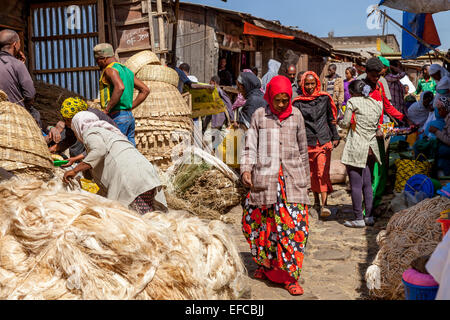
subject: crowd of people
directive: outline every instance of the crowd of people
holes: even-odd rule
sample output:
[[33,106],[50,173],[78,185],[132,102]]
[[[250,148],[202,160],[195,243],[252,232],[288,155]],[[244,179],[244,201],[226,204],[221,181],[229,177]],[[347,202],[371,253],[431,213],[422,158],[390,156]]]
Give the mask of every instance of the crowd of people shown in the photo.
[[336,64],[329,65],[327,75],[321,80],[314,71],[297,71],[295,65],[289,65],[284,72],[287,76],[278,75],[280,64],[273,60],[269,61],[269,70],[260,81],[249,69],[241,72],[236,82],[241,95],[237,100],[237,116],[232,120],[246,131],[244,147],[242,151],[240,171],[243,184],[250,189],[243,204],[242,230],[250,246],[251,253],[258,267],[253,277],[282,284],[293,295],[303,294],[303,290],[298,282],[309,232],[308,221],[311,204],[307,192],[312,191],[314,198],[313,207],[321,219],[329,217],[332,209],[327,204],[327,197],[333,190],[330,177],[331,152],[341,143],[338,127],[347,131],[341,161],[346,167],[350,184],[354,218],[343,224],[349,228],[361,228],[374,225],[373,210],[375,199],[383,194],[386,183],[388,169],[384,137],[381,125],[392,120],[399,125],[436,135],[438,159],[437,167],[449,170],[449,105],[448,74],[445,69],[436,65],[424,66],[423,75],[414,94],[409,93],[402,81],[406,75],[399,61],[390,61],[382,57],[375,57],[345,70],[345,80],[336,74]]
[[[372,212],[374,200],[382,194],[387,177],[387,162],[381,125],[392,118],[400,126],[418,127],[420,135],[414,147],[416,153],[437,154],[437,169],[441,174],[450,175],[450,80],[448,71],[440,65],[425,66],[414,94],[406,91],[402,80],[406,75],[399,60],[390,61],[382,57],[373,57],[364,64],[359,62],[345,70],[345,78],[338,75],[336,64],[329,64],[327,75],[322,79],[312,70],[297,70],[296,65],[289,65],[280,73],[281,63],[272,59],[268,61],[268,72],[260,79],[256,68],[244,69],[235,80],[226,67],[226,59],[221,59],[217,75],[212,77],[208,84],[199,83],[195,75],[190,75],[190,66],[184,63],[175,68],[180,78],[178,89],[182,92],[190,88],[217,90],[226,107],[224,112],[204,118],[204,131],[211,127],[220,131],[230,126],[242,129],[245,133],[245,143],[242,149],[240,171],[242,183],[250,189],[243,203],[242,230],[250,246],[251,253],[258,266],[254,276],[282,284],[292,295],[301,295],[303,290],[298,282],[309,232],[310,190],[314,196],[313,207],[319,218],[325,219],[333,213],[327,202],[328,196],[333,190],[330,175],[331,151],[338,147],[342,139],[338,129],[347,130],[341,161],[346,167],[350,183],[354,219],[345,222],[345,226],[357,229],[375,224]],[[25,107],[40,126],[52,152],[61,153],[69,149],[68,169],[64,175],[64,181],[68,182],[81,174],[89,174],[110,199],[117,200],[142,214],[151,211],[168,209],[161,183],[154,167],[135,147],[134,134],[135,122],[132,111],[146,99],[151,90],[125,66],[115,59],[112,45],[104,43],[94,47],[94,56],[101,70],[99,86],[101,109],[91,108],[81,98],[71,97],[62,102],[60,112],[64,120],[49,128],[43,128],[38,111],[33,108],[34,88],[32,79],[23,62],[18,34],[10,30],[2,30],[0,34],[0,87],[12,101]],[[235,85],[239,93],[233,101],[221,87]],[[378,177],[373,176],[375,164],[379,166]],[[134,89],[139,93],[133,98]]]

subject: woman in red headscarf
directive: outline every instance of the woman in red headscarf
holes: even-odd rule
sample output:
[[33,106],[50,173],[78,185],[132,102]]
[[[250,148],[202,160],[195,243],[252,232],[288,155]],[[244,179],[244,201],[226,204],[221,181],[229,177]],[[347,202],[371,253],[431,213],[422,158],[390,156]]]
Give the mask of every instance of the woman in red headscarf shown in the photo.
[[265,96],[268,105],[257,109],[252,116],[250,127],[246,135],[245,146],[241,156],[241,174],[243,183],[250,189],[243,206],[242,230],[250,246],[252,257],[259,267],[255,272],[255,278],[266,279],[283,285],[293,295],[303,294],[303,290],[298,283],[303,261],[303,256],[308,236],[308,188],[310,184],[310,178],[305,127],[301,112],[291,105],[292,89],[289,79],[283,76],[275,76],[267,86]]
[[[331,150],[339,145],[340,138],[337,131],[336,124],[337,109],[331,96],[327,92],[320,91],[321,83],[316,73],[309,71],[303,74],[301,81],[301,94],[293,101],[293,105],[300,110],[303,116],[305,123],[308,146],[309,162],[311,173],[311,190],[313,191],[315,200],[315,206],[322,218],[330,216],[331,212],[326,206],[328,193],[333,191],[329,173],[331,160]],[[318,199],[320,194],[322,202]]]

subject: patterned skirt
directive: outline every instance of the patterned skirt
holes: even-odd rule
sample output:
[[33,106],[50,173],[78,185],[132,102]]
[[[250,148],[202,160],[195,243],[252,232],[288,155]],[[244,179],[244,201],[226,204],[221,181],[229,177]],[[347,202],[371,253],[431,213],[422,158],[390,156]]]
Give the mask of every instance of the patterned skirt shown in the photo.
[[300,277],[305,248],[308,236],[308,209],[306,204],[287,203],[285,183],[283,173],[280,166],[277,193],[277,203],[268,207],[264,206],[260,207],[249,205],[250,192],[246,197],[244,205],[242,224],[242,230],[250,246],[251,252],[253,259],[258,265],[271,269],[277,269],[287,271],[296,281]]
[[152,189],[138,196],[130,205],[131,209],[132,209],[143,215],[149,212],[154,211],[153,207],[153,203],[155,195],[155,189]]

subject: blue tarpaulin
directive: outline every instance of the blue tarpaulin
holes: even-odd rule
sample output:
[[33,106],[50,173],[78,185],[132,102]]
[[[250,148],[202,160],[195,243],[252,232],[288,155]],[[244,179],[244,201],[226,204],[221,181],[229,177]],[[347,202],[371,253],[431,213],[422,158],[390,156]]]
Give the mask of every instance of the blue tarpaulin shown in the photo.
[[[411,13],[404,11],[403,14],[403,27],[411,32],[428,43],[429,43],[431,47],[436,48],[440,45],[433,44],[426,41],[427,35],[424,31],[427,24],[433,23],[433,28],[435,24],[427,18],[427,14],[422,13],[420,14]],[[414,59],[425,54],[431,50],[421,43],[415,38],[403,30],[402,33],[402,59]]]

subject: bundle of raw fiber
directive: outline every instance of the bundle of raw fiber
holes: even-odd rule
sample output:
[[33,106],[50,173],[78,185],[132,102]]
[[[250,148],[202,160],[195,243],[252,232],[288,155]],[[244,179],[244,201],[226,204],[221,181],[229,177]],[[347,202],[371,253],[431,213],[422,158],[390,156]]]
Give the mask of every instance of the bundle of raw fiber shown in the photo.
[[172,166],[163,174],[161,178],[167,188],[166,193],[172,201],[168,201],[169,205],[176,209],[180,209],[188,211],[200,217],[211,219],[218,219],[225,222],[229,222],[227,218],[222,216],[228,212],[231,208],[239,204],[245,194],[245,191],[239,182],[239,177],[224,163],[217,158],[196,147],[189,147],[184,150],[183,156],[176,160]]
[[432,199],[427,199],[410,208],[400,211],[392,216],[387,226],[386,231],[381,231],[376,238],[380,249],[372,264],[366,271],[366,278],[367,286],[374,297],[386,299],[404,299],[404,291],[402,283],[402,275],[404,271],[410,268],[411,262],[417,258],[432,253],[442,238],[441,227],[437,220],[443,210],[450,207],[450,199],[443,197],[436,197]]
[[18,174],[42,175],[43,179],[52,177],[51,172],[53,168],[53,161],[41,131],[33,118],[26,109],[19,105],[5,101],[0,103],[0,167],[13,173]]
[[45,123],[49,125],[55,125],[58,121],[63,120],[60,111],[61,105],[64,100],[71,97],[78,97],[85,100],[85,98],[78,94],[69,90],[63,88],[59,86],[50,84],[43,82],[39,81],[35,83],[36,93],[35,100],[33,106],[41,113],[41,118]]
[[36,180],[23,180],[14,178],[0,184],[0,298],[7,299],[237,299],[243,288],[245,269],[234,242],[229,236],[230,232],[224,224],[218,221],[205,222],[181,212],[160,213],[156,212],[141,216],[118,203],[84,191],[67,191],[60,181],[43,182]]

